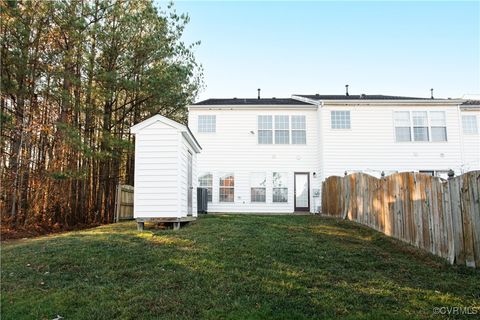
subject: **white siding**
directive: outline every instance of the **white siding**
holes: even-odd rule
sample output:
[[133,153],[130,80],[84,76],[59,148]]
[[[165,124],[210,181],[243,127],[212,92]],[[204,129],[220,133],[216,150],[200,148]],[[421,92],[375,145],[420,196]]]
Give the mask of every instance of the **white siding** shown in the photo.
[[178,164],[179,144],[179,140],[181,135],[178,130],[166,124],[157,121],[136,134],[135,151],[135,169],[134,218],[161,217],[175,217],[179,216],[179,201],[178,197],[179,191],[179,168]]
[[[294,211],[294,172],[310,172],[310,181],[311,189],[320,187],[320,178],[313,179],[313,173],[318,171],[318,152],[317,113],[314,108],[301,108],[297,106],[290,109],[283,109],[277,110],[257,108],[252,110],[246,109],[234,109],[212,110],[196,108],[190,108],[189,117],[189,125],[203,149],[202,153],[198,154],[198,174],[209,172],[213,174],[213,200],[208,206],[208,212],[239,212],[289,213]],[[257,115],[306,115],[306,135],[307,143],[303,145],[258,144]],[[250,203],[250,175],[255,172],[265,172],[267,177],[266,196],[266,203]],[[288,203],[272,203],[272,176],[273,172],[288,172]],[[235,203],[219,203],[219,180],[220,174],[234,172],[235,178]],[[216,115],[216,133],[199,133],[197,126],[198,115]],[[310,206],[313,211],[313,192],[310,192]]]
[[480,170],[480,109],[477,111],[462,111],[461,114],[464,115],[476,115],[477,121],[477,126],[479,130],[479,133],[475,134],[463,134],[463,129],[462,132],[463,135],[464,153],[463,170],[466,171],[476,170]]
[[180,135],[180,151],[179,155],[180,171],[179,177],[180,185],[180,212],[181,216],[188,216],[188,153],[189,151],[192,155],[192,187],[193,185],[192,194],[192,215],[197,217],[197,191],[196,193],[198,182],[196,168],[196,154],[184,137]]
[[[397,171],[442,170],[454,169],[456,173],[460,173],[462,161],[461,148],[461,134],[459,126],[458,107],[454,106],[391,106],[387,105],[365,106],[340,106],[326,105],[320,109],[320,129],[322,136],[323,178],[333,175],[342,175],[346,172],[360,171],[379,176],[382,170],[387,174]],[[396,142],[393,115],[393,111],[445,111],[446,115],[448,142]],[[331,110],[350,110],[351,129],[331,129],[330,114]]]

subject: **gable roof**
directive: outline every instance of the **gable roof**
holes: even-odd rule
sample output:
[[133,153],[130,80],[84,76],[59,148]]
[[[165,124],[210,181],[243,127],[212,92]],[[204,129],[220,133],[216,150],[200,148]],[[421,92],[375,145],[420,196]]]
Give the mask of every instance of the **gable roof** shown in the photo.
[[136,134],[145,128],[157,122],[161,122],[170,126],[180,131],[181,133],[189,143],[195,151],[195,152],[199,153],[202,148],[191,131],[188,127],[175,121],[161,115],[157,114],[141,122],[136,124],[129,129],[132,134]]
[[300,94],[296,94],[293,96],[301,97],[313,100],[446,100],[444,99],[436,99],[416,97],[395,96],[383,95],[367,95],[363,94],[359,95],[321,95],[317,94],[311,95]]
[[198,102],[192,105],[312,105],[312,103],[309,103],[290,98],[260,98],[262,99],[254,98],[234,98],[230,99],[209,99]]

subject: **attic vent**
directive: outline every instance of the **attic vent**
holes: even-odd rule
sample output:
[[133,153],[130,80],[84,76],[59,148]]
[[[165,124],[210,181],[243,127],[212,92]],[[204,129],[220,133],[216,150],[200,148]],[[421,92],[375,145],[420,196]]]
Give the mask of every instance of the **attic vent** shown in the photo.
[[348,85],[349,84],[345,85],[346,91],[346,96],[349,96],[348,87],[350,86]]
[[236,97],[232,98],[235,100],[238,98]]
[[272,99],[276,99],[276,97],[272,97]]
[[366,97],[366,94],[361,94],[360,98],[363,99],[367,98]]

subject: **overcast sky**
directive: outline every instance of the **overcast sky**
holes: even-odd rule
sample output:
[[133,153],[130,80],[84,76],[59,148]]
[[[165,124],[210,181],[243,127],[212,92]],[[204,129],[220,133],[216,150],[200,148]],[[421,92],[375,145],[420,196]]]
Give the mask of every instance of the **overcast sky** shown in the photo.
[[257,88],[262,88],[262,97],[288,97],[295,93],[312,94],[343,94],[345,84],[349,84],[351,93],[399,95],[429,97],[430,88],[434,88],[436,97],[460,97],[464,94],[480,93],[480,20],[480,6],[478,1],[464,2],[292,2],[224,2],[178,1],[175,5],[178,12],[188,13],[191,19],[183,38],[187,43],[199,40],[203,43],[195,50],[196,59],[204,66],[206,87],[197,100],[209,98],[256,97]]

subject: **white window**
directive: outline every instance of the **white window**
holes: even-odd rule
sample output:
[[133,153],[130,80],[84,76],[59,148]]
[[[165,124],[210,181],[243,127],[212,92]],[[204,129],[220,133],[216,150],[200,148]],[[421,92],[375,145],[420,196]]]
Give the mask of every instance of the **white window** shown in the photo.
[[219,201],[222,202],[234,202],[234,174],[232,173],[228,173],[220,176],[219,183]]
[[258,117],[258,143],[261,144],[272,144],[273,142],[273,133],[272,116],[266,115],[261,115],[259,116]]
[[210,173],[203,173],[205,174],[201,174],[198,179],[199,181],[199,187],[205,188],[207,189],[208,197],[208,201],[211,202],[212,202],[212,195],[213,179],[213,175]]
[[287,173],[275,172],[273,172],[273,202],[288,202],[288,188]]
[[259,173],[252,173],[251,176],[251,202],[266,202],[266,174],[261,172],[257,172]]
[[431,137],[432,141],[437,142],[447,141],[447,136],[446,119],[445,112],[443,111],[432,111],[429,113],[430,117]]
[[414,141],[429,141],[428,127],[427,112],[425,111],[413,111],[412,113],[413,129],[413,135]]
[[349,129],[351,128],[350,117],[350,111],[331,111],[331,128],[334,129]]
[[463,133],[466,134],[478,134],[478,127],[477,116],[475,115],[462,115],[462,121]]
[[198,132],[203,133],[215,133],[216,131],[216,116],[214,115],[199,115],[198,118]]
[[280,115],[276,115],[275,118],[275,144],[289,144],[289,116]]
[[394,119],[395,133],[396,141],[399,142],[407,142],[411,141],[411,133],[410,116],[410,112],[406,111],[403,111],[399,112],[394,112]]
[[295,116],[291,116],[292,141],[292,144],[306,144],[306,123],[305,116],[299,115]]

